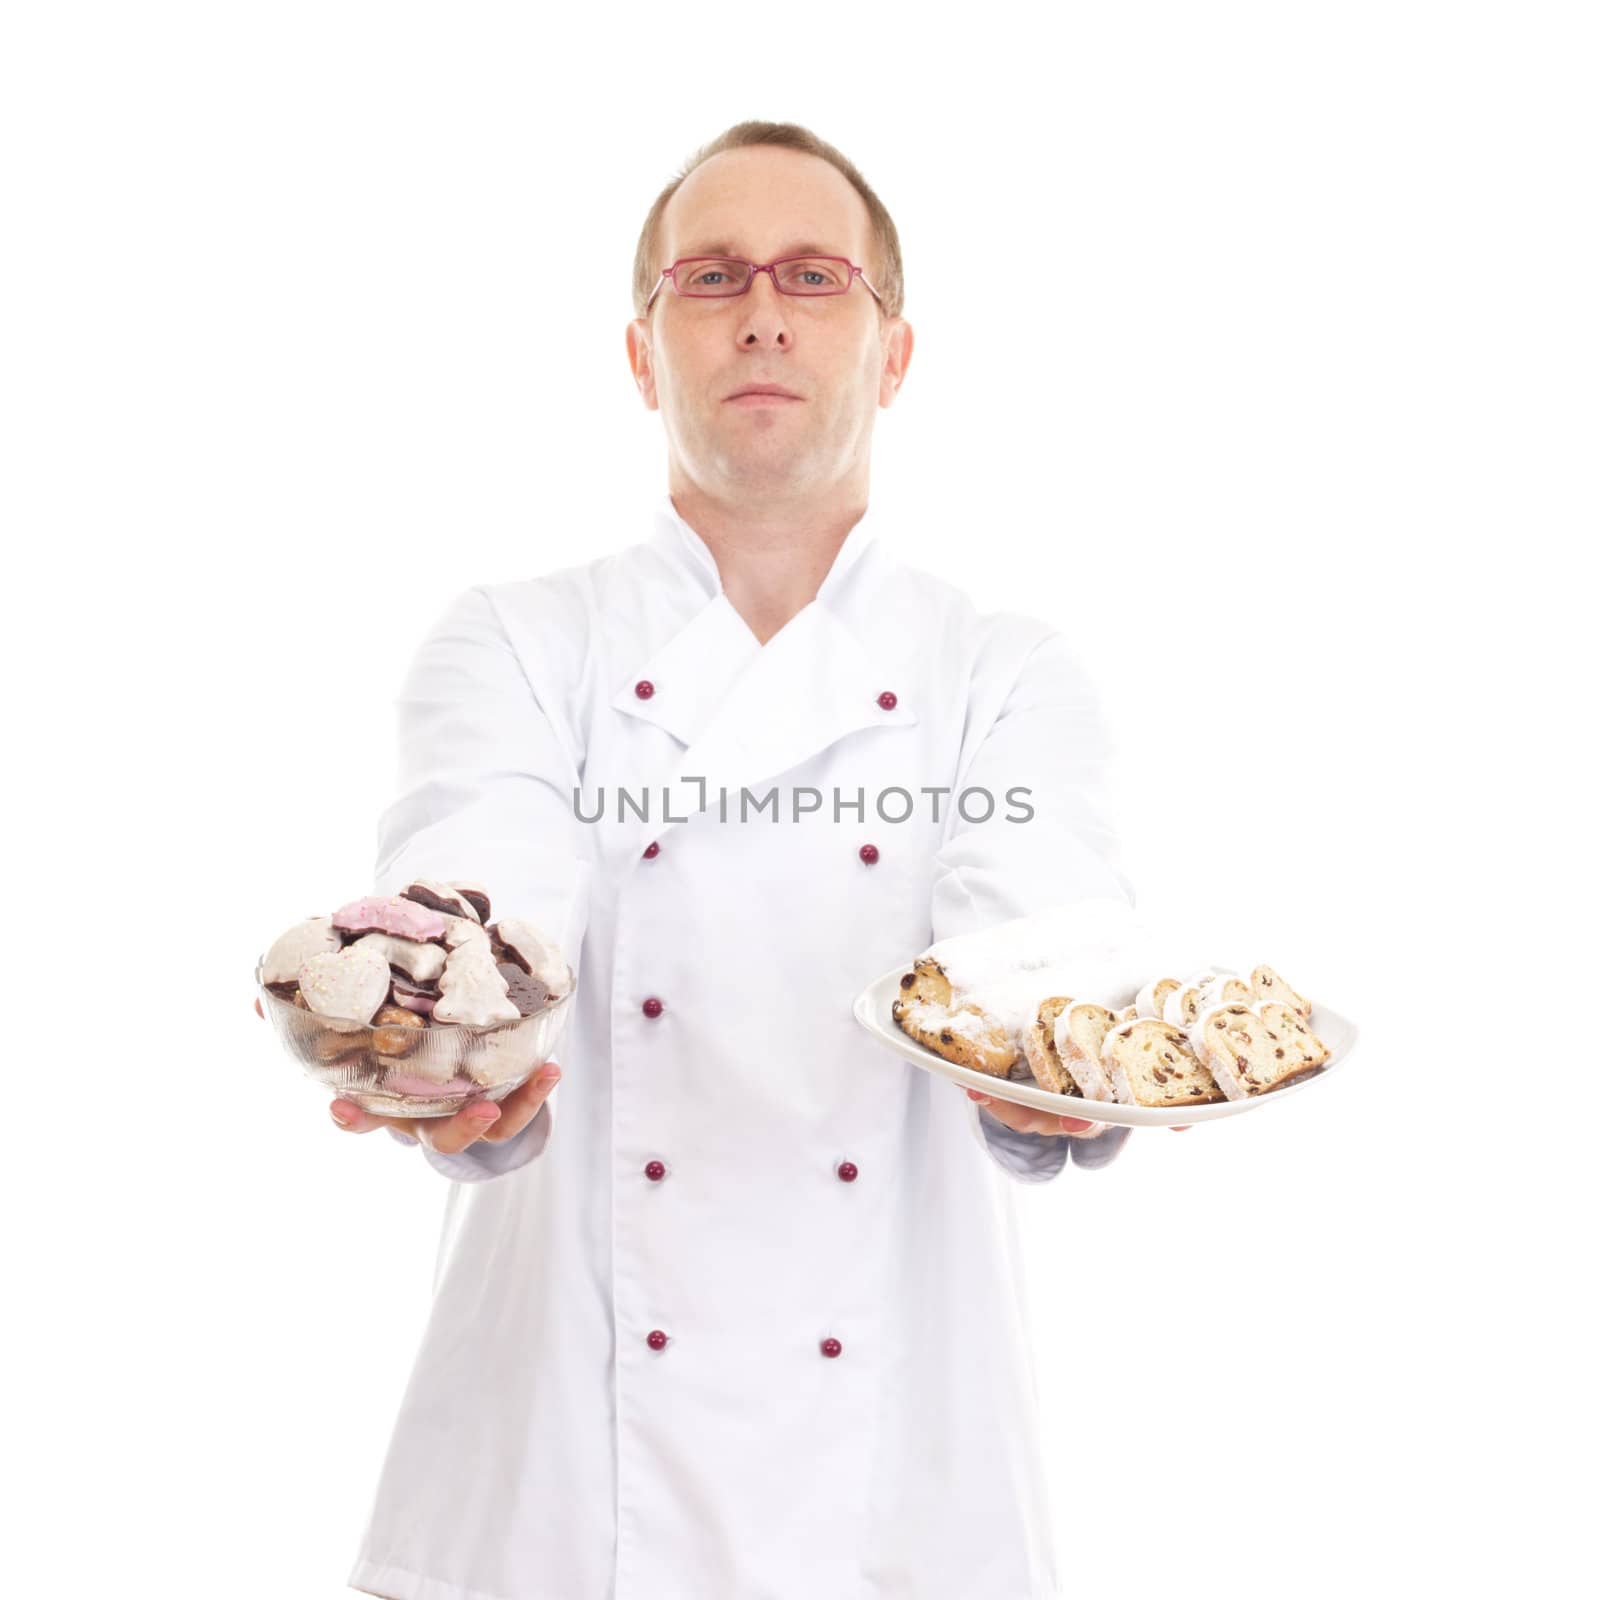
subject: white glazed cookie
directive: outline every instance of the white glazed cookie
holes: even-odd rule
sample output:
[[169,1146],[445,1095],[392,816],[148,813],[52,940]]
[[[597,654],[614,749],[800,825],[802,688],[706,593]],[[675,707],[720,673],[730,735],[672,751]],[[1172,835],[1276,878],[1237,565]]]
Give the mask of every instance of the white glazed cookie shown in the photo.
[[503,960],[508,960],[543,986],[552,1000],[561,998],[570,988],[570,973],[560,948],[546,938],[527,920],[508,916],[488,929],[491,939],[498,947],[496,954]]
[[1289,1030],[1282,1007],[1271,1022],[1255,1007],[1235,1002],[1211,1008],[1198,1018],[1190,1037],[1226,1096],[1233,1101],[1270,1090],[1311,1069],[1327,1057],[1325,1051],[1321,1057],[1296,1034]]
[[280,936],[267,951],[262,961],[262,982],[268,985],[297,983],[301,964],[314,955],[337,952],[341,947],[342,941],[332,925],[332,916],[306,918]]
[[302,963],[298,976],[300,990],[308,1009],[332,1021],[341,1021],[361,1027],[369,1023],[388,997],[391,978],[389,966],[382,953],[361,941],[338,951],[313,955]]
[[435,982],[443,972],[446,961],[446,950],[437,943],[408,940],[379,932],[366,934],[355,940],[351,948],[358,946],[370,947],[381,953],[387,965],[398,969],[417,984],[430,984]]
[[469,898],[448,884],[427,878],[419,878],[411,882],[403,892],[403,897],[427,908],[446,915],[462,917],[476,923],[481,921],[476,908]]
[[519,1020],[521,1013],[510,999],[507,981],[498,970],[485,934],[480,941],[467,939],[451,949],[439,982],[440,997],[431,1014],[433,1021],[477,1027]]
[[1102,1064],[1106,1067],[1117,1099],[1120,1103],[1160,1107],[1184,1106],[1221,1101],[1225,1096],[1216,1079],[1195,1054],[1181,1028],[1158,1019],[1138,1018],[1107,1031],[1102,1047]]
[[1081,1001],[1067,1007],[1055,1023],[1055,1041],[1062,1063],[1085,1098],[1112,1102],[1116,1095],[1110,1076],[1103,1063],[1101,1053],[1106,1035],[1111,1029],[1134,1021],[1093,1002]]
[[444,925],[443,939],[446,949],[452,952],[466,945],[478,945],[486,956],[492,953],[490,937],[486,929],[473,918],[442,914]]
[[468,903],[482,924],[487,925],[490,920],[490,900],[486,888],[480,883],[473,881],[461,881],[451,880],[445,885]]

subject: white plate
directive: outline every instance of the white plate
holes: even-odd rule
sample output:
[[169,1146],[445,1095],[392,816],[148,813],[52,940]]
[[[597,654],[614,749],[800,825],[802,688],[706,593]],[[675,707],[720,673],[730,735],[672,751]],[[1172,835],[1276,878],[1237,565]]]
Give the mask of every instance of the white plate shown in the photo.
[[1166,1108],[1094,1101],[1047,1091],[1030,1078],[1027,1082],[996,1077],[952,1063],[916,1042],[895,1024],[891,1009],[908,966],[903,964],[878,978],[858,995],[852,1008],[856,1019],[878,1042],[914,1064],[956,1082],[1019,1105],[1060,1114],[1080,1116],[1113,1126],[1158,1127],[1199,1123],[1250,1111],[1283,1100],[1323,1081],[1349,1057],[1359,1036],[1352,1021],[1322,1004],[1315,1004],[1310,1025],[1330,1051],[1328,1063],[1276,1089],[1242,1099]]

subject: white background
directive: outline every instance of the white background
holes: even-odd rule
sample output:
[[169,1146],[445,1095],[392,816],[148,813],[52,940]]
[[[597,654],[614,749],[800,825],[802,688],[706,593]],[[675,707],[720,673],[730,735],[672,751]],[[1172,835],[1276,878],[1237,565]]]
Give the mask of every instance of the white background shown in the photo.
[[694,147],[747,116],[802,121],[858,162],[899,223],[916,346],[903,394],[878,420],[873,491],[909,560],[1069,630],[1095,671],[1122,747],[1120,826],[1142,909],[1190,922],[1222,959],[1264,959],[1362,1025],[1359,1054],[1327,1088],[1189,1133],[1137,1132],[1116,1166],[1019,1193],[1058,1541],[1071,1592],[1099,1597],[1591,1593],[1594,1402],[1595,909],[1593,679],[1597,307],[1595,49],[1576,4],[991,5],[941,21],[927,7],[428,7],[281,3],[16,7],[0,34],[0,257],[11,833],[9,1480],[11,1593],[337,1600],[424,1317],[445,1180],[388,1138],[342,1135],[251,1012],[253,959],[280,928],[365,889],[392,770],[390,703],[420,632],[459,589],[582,562],[642,538],[666,458],[624,360],[632,250],[648,204]]

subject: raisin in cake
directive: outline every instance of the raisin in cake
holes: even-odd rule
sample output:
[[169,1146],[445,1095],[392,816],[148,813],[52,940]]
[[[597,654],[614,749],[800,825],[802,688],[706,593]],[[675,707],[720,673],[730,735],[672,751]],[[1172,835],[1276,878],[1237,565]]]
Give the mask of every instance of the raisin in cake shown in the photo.
[[1093,1002],[1082,1001],[1065,1007],[1055,1024],[1055,1040],[1059,1057],[1068,1073],[1085,1098],[1109,1102],[1117,1098],[1110,1078],[1102,1063],[1101,1050],[1107,1031],[1134,1018],[1124,1013],[1133,1011],[1131,1006],[1118,1013]]
[[1104,1036],[1100,1059],[1120,1103],[1157,1107],[1188,1106],[1220,1101],[1226,1098],[1216,1079],[1194,1052],[1183,1029],[1163,1020],[1139,1017],[1111,1028]]
[[1191,1034],[1197,1050],[1228,1099],[1236,1100],[1266,1092],[1324,1064],[1330,1053],[1294,1008],[1273,1000],[1252,1005],[1236,1002],[1214,1006],[1201,1013]]
[[1055,1040],[1056,1020],[1063,1010],[1075,1004],[1069,996],[1050,996],[1041,1003],[1035,1021],[1025,1032],[1023,1038],[1024,1055],[1038,1085],[1052,1092],[1076,1095],[1079,1089],[1064,1065]]

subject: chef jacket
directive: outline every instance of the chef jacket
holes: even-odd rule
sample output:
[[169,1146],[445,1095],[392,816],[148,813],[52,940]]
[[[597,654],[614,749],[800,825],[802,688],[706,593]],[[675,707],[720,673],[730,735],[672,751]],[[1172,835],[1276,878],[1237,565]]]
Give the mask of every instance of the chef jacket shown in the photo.
[[415,655],[398,700],[398,796],[380,818],[375,893],[397,893],[418,876],[481,881],[497,915],[521,914],[558,939],[578,979],[556,1089],[528,1128],[508,1143],[419,1158],[449,1180],[428,1316],[348,1584],[400,1600],[1040,1600],[1059,1590],[1011,1188],[1114,1158],[1126,1129],[1083,1140],[1006,1130],[954,1085],[884,1049],[851,1016],[857,992],[938,940],[1091,895],[1132,900],[1106,812],[1107,728],[1082,663],[1056,628],[1023,613],[979,614],[961,590],[892,554],[871,508],[849,531],[814,599],[763,645],[727,599],[712,551],[663,494],[645,541],[536,579],[469,589],[451,603]]

